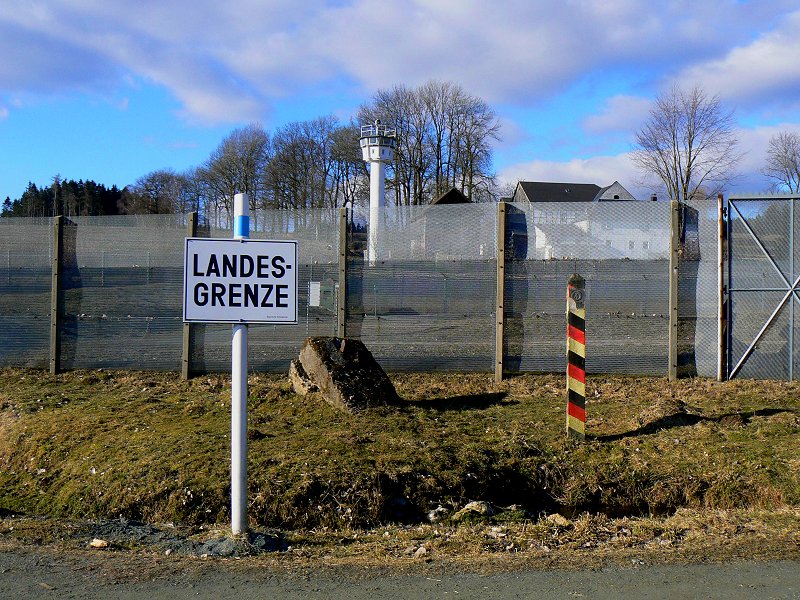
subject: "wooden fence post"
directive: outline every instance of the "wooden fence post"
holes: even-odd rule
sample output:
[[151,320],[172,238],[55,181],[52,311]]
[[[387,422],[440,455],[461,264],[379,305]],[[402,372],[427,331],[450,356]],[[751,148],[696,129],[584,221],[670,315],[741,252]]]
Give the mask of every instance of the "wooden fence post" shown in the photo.
[[672,200],[671,205],[670,232],[669,283],[669,298],[668,365],[668,380],[674,382],[677,378],[678,344],[678,281],[680,234],[680,217],[681,203]]
[[63,246],[64,228],[63,216],[59,215],[53,219],[53,244],[51,268],[51,289],[49,363],[50,374],[55,374],[59,372],[61,367],[60,359],[61,349],[62,300]]
[[[193,339],[192,323],[183,323],[183,330],[182,354],[181,373],[181,379],[187,381],[191,375],[191,354]],[[197,236],[198,212],[192,212],[187,215],[187,237],[191,238]]]
[[585,321],[586,317],[585,302],[585,279],[577,274],[573,274],[568,281],[567,294],[567,399],[566,430],[567,436],[581,439],[585,438],[586,411],[585,406],[585,366],[586,352]]
[[348,229],[347,225],[348,219],[348,212],[347,208],[341,208],[339,216],[339,277],[337,295],[337,337],[342,338],[346,338],[347,300],[347,259]]
[[495,382],[500,383],[503,378],[504,356],[504,305],[505,283],[505,240],[506,218],[506,203],[501,201],[498,205],[497,224],[496,292],[496,329],[495,352]]

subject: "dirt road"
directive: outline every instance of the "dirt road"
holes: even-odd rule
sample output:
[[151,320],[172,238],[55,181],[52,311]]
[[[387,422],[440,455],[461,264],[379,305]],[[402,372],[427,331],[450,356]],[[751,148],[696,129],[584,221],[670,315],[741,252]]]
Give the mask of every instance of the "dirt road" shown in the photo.
[[197,560],[191,561],[108,555],[101,559],[86,554],[35,552],[28,550],[7,550],[0,553],[0,598],[149,599],[153,598],[186,599],[280,598],[309,600],[315,598],[356,600],[453,598],[466,599],[491,598],[495,600],[520,598],[557,599],[586,598],[664,599],[715,598],[728,600],[745,599],[800,599],[800,561],[744,562],[716,564],[646,566],[642,564],[587,571],[522,571],[489,575],[474,573],[455,573],[441,574],[421,572],[412,575],[358,570],[282,573],[257,567],[244,561]]

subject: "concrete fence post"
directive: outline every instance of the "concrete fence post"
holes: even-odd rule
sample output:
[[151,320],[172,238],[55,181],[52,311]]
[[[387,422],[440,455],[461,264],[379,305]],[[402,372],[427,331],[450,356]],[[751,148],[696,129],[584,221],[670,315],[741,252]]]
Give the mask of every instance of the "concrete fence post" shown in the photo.
[[[193,333],[192,324],[184,322],[183,327],[182,356],[181,367],[181,379],[187,381],[191,375],[191,353],[193,341]],[[192,212],[187,215],[187,237],[192,238],[197,235],[198,212]]]
[[347,263],[348,229],[347,225],[348,219],[348,212],[347,208],[341,208],[339,215],[339,271],[337,297],[337,337],[342,338],[346,338],[347,300]]
[[504,306],[505,284],[505,236],[507,207],[505,202],[500,202],[498,206],[497,219],[497,235],[496,282],[496,311],[495,368],[495,382],[499,383],[503,380],[504,358]]
[[63,271],[64,227],[63,216],[59,215],[53,219],[53,243],[51,267],[51,290],[49,364],[50,374],[57,374],[61,368],[60,358],[61,350],[61,326],[63,317],[62,286]]
[[725,263],[727,247],[723,194],[719,194],[717,199],[718,251],[718,317],[717,380],[722,381],[726,380],[727,358],[727,290],[725,283]]
[[678,289],[680,234],[680,218],[681,204],[674,200],[671,204],[670,233],[669,278],[669,305],[668,358],[668,380],[673,382],[677,379],[678,345]]

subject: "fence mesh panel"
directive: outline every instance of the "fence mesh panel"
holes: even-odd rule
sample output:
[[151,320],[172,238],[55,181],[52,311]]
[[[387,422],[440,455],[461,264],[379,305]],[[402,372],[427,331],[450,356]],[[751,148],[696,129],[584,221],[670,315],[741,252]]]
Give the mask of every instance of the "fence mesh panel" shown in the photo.
[[30,218],[1,218],[0,223],[0,365],[46,368],[49,363],[52,244],[53,236],[53,223],[50,219]]
[[717,199],[711,199],[692,202],[682,207],[681,217],[678,304],[678,375],[696,375],[716,377],[719,346],[718,315],[719,289],[719,263],[718,250],[719,232]]
[[368,221],[366,216],[354,215],[348,252],[347,309],[347,334],[361,339],[381,363],[389,370],[428,370],[491,371],[494,363],[494,333],[496,281],[496,206],[488,204],[386,207],[382,213],[381,238],[377,260],[370,264],[367,251]]
[[668,358],[669,240],[669,203],[517,203],[509,205],[506,230],[505,348],[504,361],[509,371],[544,371],[563,370],[565,362],[565,320],[567,279],[576,272],[586,279],[586,326],[587,346],[586,367],[588,372],[664,374]]
[[73,217],[65,220],[64,230],[63,273],[64,307],[61,358],[62,368],[127,368],[149,370],[179,370],[182,344],[182,258],[186,226],[185,217],[178,215],[143,215],[119,217]]

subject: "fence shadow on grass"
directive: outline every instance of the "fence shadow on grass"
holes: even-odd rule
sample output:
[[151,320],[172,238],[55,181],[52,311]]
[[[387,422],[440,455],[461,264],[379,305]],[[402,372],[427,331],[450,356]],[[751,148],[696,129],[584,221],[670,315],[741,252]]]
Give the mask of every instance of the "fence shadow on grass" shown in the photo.
[[660,431],[681,427],[692,426],[702,422],[712,422],[728,426],[747,426],[754,417],[766,417],[784,413],[798,413],[793,409],[774,408],[776,409],[761,409],[753,411],[744,411],[736,413],[727,413],[723,415],[712,417],[688,413],[678,413],[661,417],[657,419],[631,431],[616,434],[604,435],[587,435],[588,439],[603,442],[611,442],[628,438],[654,434]]

